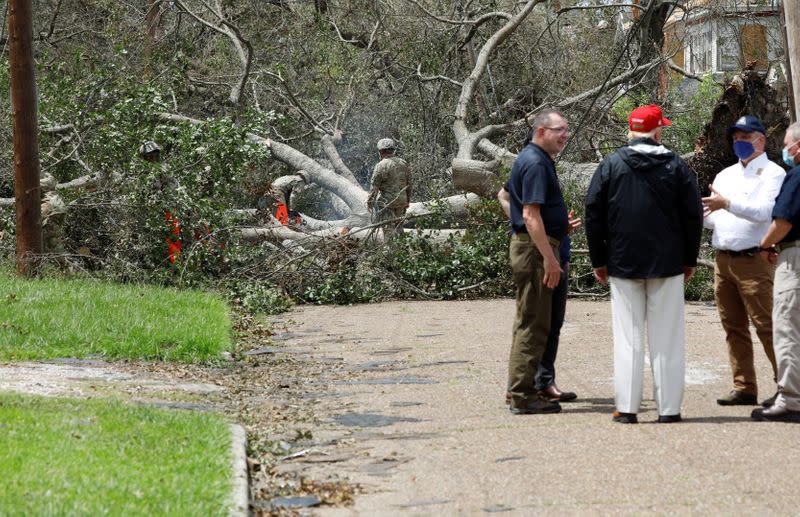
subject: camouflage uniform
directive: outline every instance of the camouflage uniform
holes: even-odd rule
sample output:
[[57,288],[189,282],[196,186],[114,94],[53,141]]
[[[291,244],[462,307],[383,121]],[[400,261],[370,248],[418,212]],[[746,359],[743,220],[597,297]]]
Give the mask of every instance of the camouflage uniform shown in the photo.
[[[373,222],[377,223],[402,217],[409,205],[411,189],[408,164],[402,159],[394,156],[390,156],[381,160],[374,168],[371,183],[371,190],[366,204],[373,210]],[[395,222],[385,227],[384,232],[388,240],[401,226],[402,222]]]

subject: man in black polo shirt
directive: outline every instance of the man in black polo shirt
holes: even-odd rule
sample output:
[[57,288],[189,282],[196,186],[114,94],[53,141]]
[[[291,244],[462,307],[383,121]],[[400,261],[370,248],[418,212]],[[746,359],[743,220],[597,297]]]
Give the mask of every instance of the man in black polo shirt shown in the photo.
[[770,250],[763,253],[763,257],[777,264],[773,286],[773,343],[777,365],[778,394],[772,407],[755,409],[750,416],[757,421],[769,420],[800,423],[800,122],[795,122],[787,128],[784,142],[783,157],[786,164],[793,167],[786,176],[775,202],[772,214],[773,220],[761,244],[762,249]]
[[511,237],[509,254],[512,272],[516,288],[516,315],[513,328],[513,339],[509,362],[509,376],[508,387],[511,394],[510,411],[515,414],[556,413],[561,411],[559,402],[552,402],[538,393],[534,385],[534,379],[546,346],[551,323],[552,295],[561,278],[562,270],[557,257],[560,243],[570,229],[567,208],[557,180],[553,159],[564,147],[569,136],[568,123],[561,113],[551,110],[536,115],[533,121],[533,134],[531,142],[520,152],[512,168],[510,178],[504,188],[509,194]]

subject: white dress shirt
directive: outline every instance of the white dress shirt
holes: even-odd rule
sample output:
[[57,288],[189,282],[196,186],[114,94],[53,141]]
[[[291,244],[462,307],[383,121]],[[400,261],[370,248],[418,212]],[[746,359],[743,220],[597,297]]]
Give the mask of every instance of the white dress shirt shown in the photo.
[[704,226],[713,230],[712,245],[715,249],[739,251],[759,246],[771,223],[773,207],[785,176],[785,171],[778,165],[768,159],[764,152],[744,166],[741,161],[721,171],[714,180],[713,187],[718,193],[730,201],[728,209],[717,210],[704,218]]

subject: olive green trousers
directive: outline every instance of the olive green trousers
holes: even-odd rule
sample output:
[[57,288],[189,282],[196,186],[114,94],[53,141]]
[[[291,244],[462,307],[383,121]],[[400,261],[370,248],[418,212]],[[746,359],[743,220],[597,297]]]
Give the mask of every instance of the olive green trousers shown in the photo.
[[[511,239],[509,251],[511,269],[516,288],[516,314],[513,326],[513,338],[509,361],[508,390],[511,394],[513,407],[523,407],[531,396],[535,395],[534,379],[540,362],[546,348],[551,322],[552,300],[553,290],[543,284],[544,270],[543,257],[527,234],[514,234]],[[556,255],[558,258],[558,244],[551,240]]]

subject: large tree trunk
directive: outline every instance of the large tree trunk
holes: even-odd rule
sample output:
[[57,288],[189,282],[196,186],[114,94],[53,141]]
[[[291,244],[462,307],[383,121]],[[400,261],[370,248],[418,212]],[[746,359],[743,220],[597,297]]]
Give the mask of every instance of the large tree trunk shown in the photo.
[[452,163],[452,176],[454,188],[474,193],[487,198],[493,197],[498,191],[501,186],[497,171],[500,164],[500,160],[495,160],[488,162],[455,158]]
[[[642,13],[638,23],[637,37],[638,41],[638,55],[636,64],[640,66],[649,63],[654,59],[660,57],[664,42],[664,26],[673,3],[660,0],[652,0]],[[646,73],[642,81],[644,91],[649,92],[654,103],[658,100],[660,68],[653,68]]]

